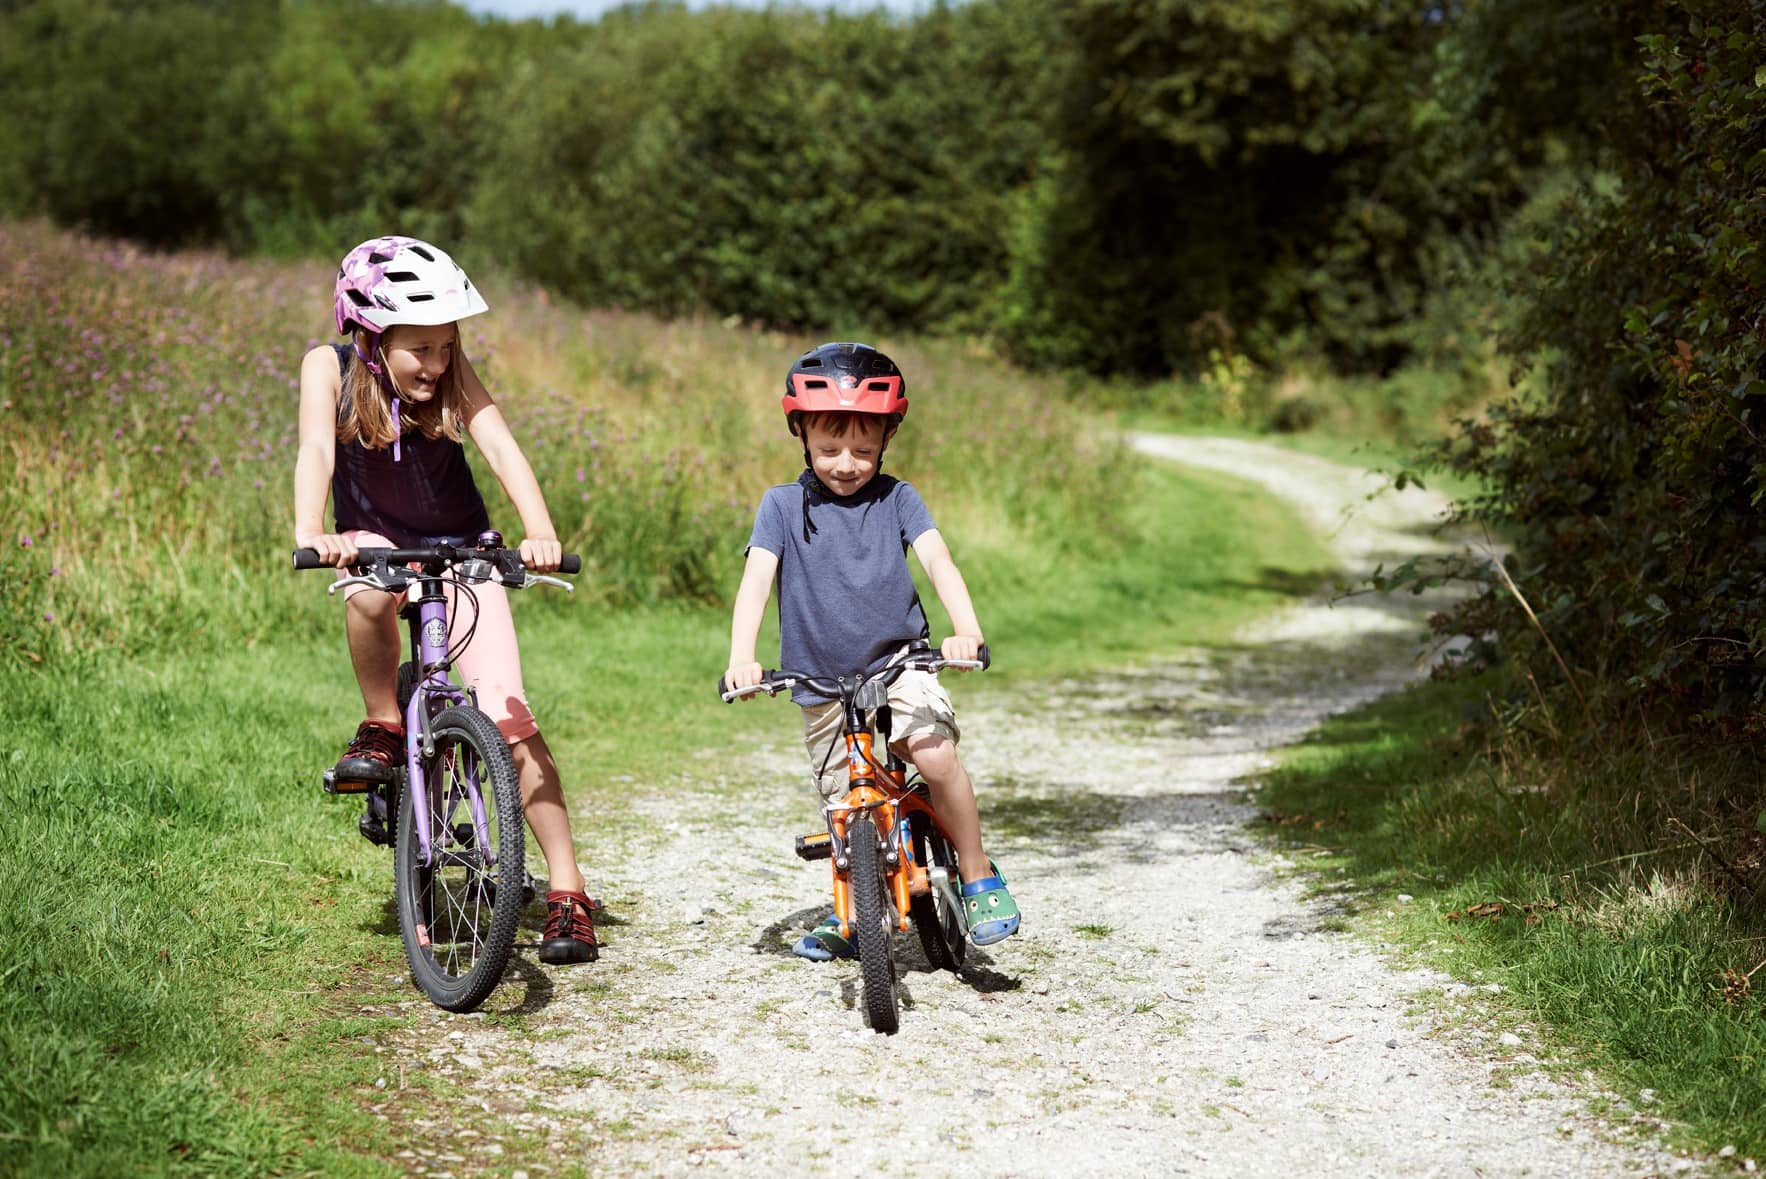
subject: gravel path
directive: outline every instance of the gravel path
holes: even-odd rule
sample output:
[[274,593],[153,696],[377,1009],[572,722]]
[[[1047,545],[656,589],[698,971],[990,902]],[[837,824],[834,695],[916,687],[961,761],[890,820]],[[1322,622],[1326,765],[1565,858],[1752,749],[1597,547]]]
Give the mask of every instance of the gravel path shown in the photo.
[[[929,972],[911,935],[897,942],[904,1007],[899,1035],[876,1036],[861,1023],[856,965],[802,963],[786,947],[827,910],[827,868],[789,855],[789,835],[814,826],[814,808],[782,703],[778,741],[730,779],[633,786],[637,815],[594,881],[615,920],[601,964],[541,974],[527,949],[484,1016],[454,1018],[411,1004],[410,1032],[386,1049],[400,1070],[441,1076],[512,1129],[554,1141],[559,1169],[613,1175],[717,1169],[739,1174],[899,1172],[924,1167],[988,1175],[1141,1174],[1364,1176],[1648,1175],[1692,1168],[1660,1147],[1647,1117],[1595,1118],[1588,1083],[1547,1077],[1534,1029],[1494,1030],[1490,995],[1429,972],[1394,969],[1373,946],[1334,931],[1339,919],[1245,829],[1254,811],[1242,785],[1324,716],[1362,703],[1415,675],[1421,604],[1361,599],[1302,607],[1253,628],[1234,652],[1181,653],[1128,674],[958,700],[989,836],[1027,916],[1020,936],[971,956],[963,977]],[[1351,571],[1427,549],[1439,501],[1419,491],[1365,502],[1380,481],[1351,469],[1251,442],[1139,436],[1145,453],[1251,478],[1310,512]],[[421,1118],[402,1157],[413,1170],[446,1175],[510,1170],[495,1135],[425,1145]],[[742,791],[752,822],[728,827],[731,792]],[[496,1013],[529,1012],[518,1029]]]

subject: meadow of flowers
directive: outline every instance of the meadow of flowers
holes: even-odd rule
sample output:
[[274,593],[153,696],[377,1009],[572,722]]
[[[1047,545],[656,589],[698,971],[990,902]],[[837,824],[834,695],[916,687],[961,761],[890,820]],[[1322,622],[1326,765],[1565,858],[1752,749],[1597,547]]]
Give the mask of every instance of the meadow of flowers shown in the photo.
[[[330,338],[331,262],[240,261],[206,251],[156,255],[133,245],[18,222],[0,224],[0,413],[11,470],[0,486],[0,664],[36,666],[81,653],[176,648],[263,637],[325,610],[318,584],[288,574],[298,366],[304,350]],[[612,608],[665,601],[717,603],[733,589],[752,508],[764,486],[793,478],[801,458],[779,415],[777,397],[789,360],[820,340],[708,319],[669,324],[616,310],[585,311],[484,272],[492,313],[464,324],[464,344],[534,463],[565,544],[585,554],[582,596]],[[883,341],[909,374],[912,415],[888,456],[888,468],[913,479],[966,550],[1004,556],[1115,544],[1126,479],[1113,444],[1093,443],[1052,382],[1017,375],[972,345]],[[513,538],[520,530],[512,511],[480,468],[494,520]]]

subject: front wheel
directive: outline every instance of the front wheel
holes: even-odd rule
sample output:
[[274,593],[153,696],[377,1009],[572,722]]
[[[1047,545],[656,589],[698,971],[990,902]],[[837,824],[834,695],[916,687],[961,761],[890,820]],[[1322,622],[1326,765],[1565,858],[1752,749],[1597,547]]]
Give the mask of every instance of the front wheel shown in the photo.
[[[420,778],[410,784],[405,805],[400,807],[396,852],[395,893],[403,942],[416,984],[437,1005],[449,1011],[469,1011],[481,1004],[499,982],[512,951],[522,906],[522,884],[525,878],[525,834],[517,774],[505,739],[492,721],[477,709],[463,706],[444,709],[433,721],[434,756],[425,760]],[[418,824],[426,824],[431,848],[431,862],[423,864]]]
[[890,943],[893,909],[885,900],[887,894],[876,826],[869,814],[862,814],[849,821],[846,831],[853,926],[860,964],[866,1013],[872,1030],[884,1034],[895,1034],[899,1025],[898,994]]

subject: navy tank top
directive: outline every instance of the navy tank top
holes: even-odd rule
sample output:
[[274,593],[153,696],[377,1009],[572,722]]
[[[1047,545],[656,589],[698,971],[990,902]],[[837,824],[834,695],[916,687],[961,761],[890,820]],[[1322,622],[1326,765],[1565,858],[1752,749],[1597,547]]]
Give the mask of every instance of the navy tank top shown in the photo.
[[[430,438],[417,428],[407,427],[400,440],[397,459],[394,448],[370,449],[360,441],[336,441],[332,490],[336,531],[363,529],[386,536],[398,547],[417,547],[443,540],[468,542],[490,527],[488,512],[473,478],[461,443],[444,437]],[[355,359],[352,347],[333,344],[346,390],[339,399],[339,423],[348,413],[347,374]]]

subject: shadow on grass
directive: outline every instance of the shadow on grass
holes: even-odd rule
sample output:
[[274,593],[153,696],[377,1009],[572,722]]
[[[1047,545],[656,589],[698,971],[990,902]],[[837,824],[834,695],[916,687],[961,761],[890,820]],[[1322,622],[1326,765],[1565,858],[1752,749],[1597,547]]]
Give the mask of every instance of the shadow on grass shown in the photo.
[[363,932],[381,936],[396,938],[400,937],[396,900],[390,893],[378,908],[374,919],[363,923],[359,927]]
[[1212,587],[1225,591],[1270,593],[1295,598],[1305,598],[1329,586],[1341,576],[1341,572],[1333,568],[1299,570],[1265,567],[1252,579],[1228,579],[1215,582]]

